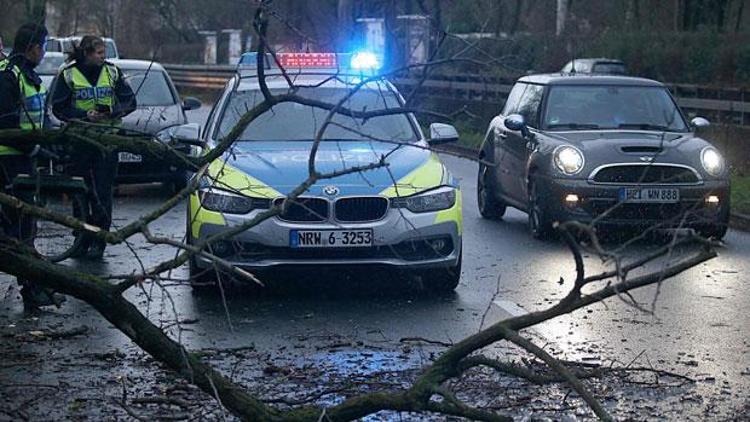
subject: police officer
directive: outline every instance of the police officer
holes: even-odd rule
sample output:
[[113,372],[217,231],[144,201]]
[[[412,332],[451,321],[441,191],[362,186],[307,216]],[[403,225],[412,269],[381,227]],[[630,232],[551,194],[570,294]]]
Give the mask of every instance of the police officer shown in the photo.
[[[46,45],[47,29],[41,24],[25,24],[19,28],[15,36],[12,54],[8,57],[0,61],[0,129],[41,130],[45,123],[45,109],[46,91],[39,76],[34,70],[44,57]],[[31,174],[31,164],[28,156],[17,149],[0,145],[0,188],[5,193],[14,195],[12,183],[15,176],[22,173]],[[28,242],[32,241],[34,220],[10,207],[3,207],[0,216],[0,227],[6,236]],[[19,280],[22,287],[21,292],[24,304],[28,308],[56,304],[56,299],[50,291],[41,288],[31,281]]]
[[[59,72],[52,97],[54,115],[62,121],[81,120],[117,128],[121,118],[135,110],[136,106],[135,95],[123,77],[122,72],[112,63],[105,61],[105,43],[100,37],[88,35],[83,37],[73,53],[71,62]],[[106,230],[111,226],[113,187],[115,180],[117,163],[115,154],[110,154],[99,151],[81,152],[81,157],[76,161],[82,165],[78,172],[87,180],[91,193],[90,201],[91,209],[89,223]],[[80,252],[93,259],[101,259],[107,243],[95,238],[86,238]]]

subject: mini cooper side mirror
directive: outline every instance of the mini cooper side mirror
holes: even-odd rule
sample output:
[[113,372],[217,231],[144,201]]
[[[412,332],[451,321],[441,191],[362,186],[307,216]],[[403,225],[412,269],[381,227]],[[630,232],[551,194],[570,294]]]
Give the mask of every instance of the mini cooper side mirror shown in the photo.
[[513,131],[520,131],[524,137],[528,137],[530,133],[526,124],[525,120],[523,116],[519,114],[512,114],[505,118],[504,125],[509,129]]
[[700,117],[696,117],[691,120],[690,124],[694,129],[705,128],[709,126],[710,126],[710,122],[706,118]]
[[183,104],[182,106],[183,110],[188,111],[198,109],[200,108],[202,104],[201,101],[196,98],[192,97],[187,97],[183,99]]
[[429,143],[435,145],[458,141],[459,137],[458,132],[454,126],[448,124],[438,123],[434,123],[430,125],[430,138]]

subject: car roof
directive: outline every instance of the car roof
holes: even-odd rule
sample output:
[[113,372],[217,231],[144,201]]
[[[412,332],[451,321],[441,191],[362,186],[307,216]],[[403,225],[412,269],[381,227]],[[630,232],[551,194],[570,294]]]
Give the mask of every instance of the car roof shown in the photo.
[[[62,40],[69,41],[73,41],[73,40],[77,41],[81,40],[84,36],[77,35],[75,36],[55,37],[48,37],[51,39]],[[99,37],[106,42],[113,42],[115,41],[111,38],[107,37]]]
[[643,78],[618,75],[579,73],[550,73],[548,74],[538,74],[521,77],[518,82],[546,85],[613,85],[665,87],[662,83],[654,80]]
[[577,58],[568,62],[569,63],[570,63],[574,61],[578,63],[578,62],[587,63],[601,63],[622,64],[624,65],[624,61],[617,59],[606,58],[600,57],[602,58]]
[[146,60],[120,59],[108,59],[107,61],[117,66],[123,70],[141,70],[145,71],[149,69],[159,71],[164,71],[163,66],[159,63],[154,61]]
[[[357,84],[361,82],[361,76],[341,74],[336,75],[331,73],[309,74],[296,74],[290,73],[288,76],[296,86],[310,86],[330,88],[352,88]],[[289,88],[288,81],[281,75],[276,73],[266,76],[266,83],[270,89],[282,89]],[[244,91],[259,90],[260,87],[257,76],[246,76],[241,78],[236,91]],[[366,83],[361,89],[370,90],[384,89],[386,86],[394,92],[399,92],[389,81],[382,79]]]

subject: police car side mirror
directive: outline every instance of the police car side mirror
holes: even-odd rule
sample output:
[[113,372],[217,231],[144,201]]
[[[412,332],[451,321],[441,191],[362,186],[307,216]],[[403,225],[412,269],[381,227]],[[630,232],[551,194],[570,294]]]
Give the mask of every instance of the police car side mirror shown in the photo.
[[183,104],[182,106],[183,110],[188,111],[192,110],[199,109],[202,105],[201,101],[193,97],[187,97],[183,100]]
[[430,125],[430,136],[429,143],[435,145],[458,141],[459,137],[458,132],[454,126],[448,124],[438,123],[434,123]]
[[172,135],[172,140],[178,143],[206,148],[206,143],[200,139],[200,125],[196,123],[190,123],[176,127]]

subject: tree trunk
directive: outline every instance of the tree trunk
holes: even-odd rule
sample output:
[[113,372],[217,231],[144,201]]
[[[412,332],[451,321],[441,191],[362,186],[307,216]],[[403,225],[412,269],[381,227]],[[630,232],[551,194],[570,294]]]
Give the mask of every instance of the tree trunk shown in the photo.
[[714,5],[715,9],[716,17],[716,28],[718,32],[723,32],[725,26],[726,10],[728,6],[728,0],[717,0]]
[[46,0],[26,0],[26,16],[27,22],[32,22],[41,24],[45,23],[46,17]]
[[556,21],[556,36],[560,36],[563,32],[565,28],[566,19],[569,0],[557,0]]
[[522,0],[516,0],[513,12],[510,29],[510,34],[514,34],[518,30],[520,22],[521,17],[522,5]]
[[349,38],[350,40],[354,20],[353,17],[353,0],[338,0],[337,13],[338,31],[338,35],[337,39],[338,47],[337,51],[346,51]]
[[737,17],[735,26],[734,31],[736,33],[740,32],[742,19],[744,10],[744,6],[745,0],[740,0],[739,4],[739,8],[737,13]]

